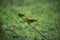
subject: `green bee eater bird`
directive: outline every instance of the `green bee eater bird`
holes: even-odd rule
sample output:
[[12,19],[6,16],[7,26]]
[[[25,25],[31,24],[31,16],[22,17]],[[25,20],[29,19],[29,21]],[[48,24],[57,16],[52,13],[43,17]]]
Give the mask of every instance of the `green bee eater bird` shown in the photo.
[[29,24],[37,21],[36,19],[31,19],[25,18],[26,22],[29,23]]
[[20,17],[24,17],[24,15],[20,13],[18,13],[19,18]]

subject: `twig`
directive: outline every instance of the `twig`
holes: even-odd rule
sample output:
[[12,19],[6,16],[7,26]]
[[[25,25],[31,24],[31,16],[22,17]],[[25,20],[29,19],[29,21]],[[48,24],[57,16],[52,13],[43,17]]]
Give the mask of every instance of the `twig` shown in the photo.
[[48,38],[44,36],[41,32],[36,29],[36,28],[29,24],[33,29],[46,39],[48,40]]
[[[46,37],[39,31],[31,25],[27,23],[23,17],[21,17],[24,21],[25,22],[29,25],[37,32],[45,38],[45,39],[49,40],[51,40]],[[13,9],[12,11],[16,13]]]

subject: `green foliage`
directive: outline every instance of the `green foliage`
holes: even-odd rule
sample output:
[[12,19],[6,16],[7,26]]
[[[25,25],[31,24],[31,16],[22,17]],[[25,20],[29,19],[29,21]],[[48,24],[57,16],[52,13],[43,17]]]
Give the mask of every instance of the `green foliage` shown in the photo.
[[[21,13],[25,15],[25,17],[27,17],[32,19],[38,19],[39,20],[31,24],[31,25],[33,25],[35,28],[38,29],[43,35],[46,36],[47,38],[51,40],[60,40],[60,18],[59,17],[60,17],[60,15],[59,12],[55,12],[55,8],[57,8],[56,10],[60,7],[57,4],[55,5],[56,2],[60,2],[56,0],[55,2],[54,0],[47,1],[47,0],[24,0],[24,2],[22,2],[23,3],[22,6],[18,6],[19,3],[19,0],[13,0],[13,5],[11,6],[11,3],[10,3],[11,1],[3,1],[3,5],[1,5],[1,7],[0,7],[0,18],[2,18],[2,20],[4,23],[2,26],[3,29],[2,30],[4,30],[5,34],[4,36],[5,37],[5,40],[43,40],[43,39],[46,40],[45,38],[43,38],[44,37],[39,34],[36,31],[31,28],[31,26],[28,25],[23,19],[18,16],[18,13]],[[15,12],[13,12],[11,9],[13,9]],[[50,4],[50,3],[52,3]],[[15,13],[15,12],[17,12]]]

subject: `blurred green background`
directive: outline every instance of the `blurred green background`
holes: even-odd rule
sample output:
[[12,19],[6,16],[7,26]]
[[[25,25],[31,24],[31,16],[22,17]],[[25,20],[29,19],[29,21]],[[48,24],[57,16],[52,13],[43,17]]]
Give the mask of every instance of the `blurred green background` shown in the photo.
[[[32,28],[30,28],[32,27],[25,22],[24,21],[23,19],[22,19],[17,15],[19,12],[25,15],[25,17],[30,18],[38,19],[39,20],[31,24],[32,25],[37,29],[46,37],[51,40],[60,40],[60,7],[59,3],[60,5],[60,0],[0,0],[0,40],[48,40],[46,39],[42,36],[40,36],[42,35],[38,33]],[[16,12],[14,12],[10,9],[12,9]]]

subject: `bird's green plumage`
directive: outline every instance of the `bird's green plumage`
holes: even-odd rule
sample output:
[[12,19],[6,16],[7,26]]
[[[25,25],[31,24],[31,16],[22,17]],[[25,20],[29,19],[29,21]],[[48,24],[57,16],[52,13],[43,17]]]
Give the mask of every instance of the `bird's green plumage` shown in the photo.
[[20,13],[18,13],[19,18],[20,17],[23,17],[24,15]]

